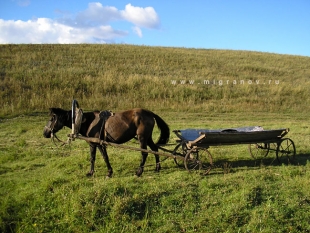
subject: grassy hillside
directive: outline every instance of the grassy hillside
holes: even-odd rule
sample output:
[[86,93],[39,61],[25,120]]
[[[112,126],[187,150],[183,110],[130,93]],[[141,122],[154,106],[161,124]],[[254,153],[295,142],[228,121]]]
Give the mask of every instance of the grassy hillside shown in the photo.
[[158,109],[166,109],[180,111],[232,112],[249,111],[280,112],[309,112],[310,57],[292,56],[242,51],[205,50],[191,49],[152,47],[121,45],[0,45],[0,103],[2,107],[0,111],[0,116],[37,111],[45,111],[49,107],[54,106],[68,108],[73,98],[79,100],[84,109],[124,109],[134,107],[146,107],[153,110]]

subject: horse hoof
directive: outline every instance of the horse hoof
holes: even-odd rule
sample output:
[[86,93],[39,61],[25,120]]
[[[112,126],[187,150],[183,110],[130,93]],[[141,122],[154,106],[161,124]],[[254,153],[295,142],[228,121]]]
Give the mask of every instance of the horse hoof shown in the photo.
[[142,173],[141,171],[137,171],[135,175],[137,177],[141,177]]
[[92,177],[94,173],[93,172],[89,172],[85,175],[88,177]]
[[136,176],[140,177],[141,176],[143,172],[143,168],[139,168],[136,173]]
[[155,172],[159,172],[161,170],[161,166],[159,162],[156,166],[155,171]]

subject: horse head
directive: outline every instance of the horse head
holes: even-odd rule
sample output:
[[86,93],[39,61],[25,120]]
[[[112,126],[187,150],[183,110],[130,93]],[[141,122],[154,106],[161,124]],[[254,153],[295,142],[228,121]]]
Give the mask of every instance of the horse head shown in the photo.
[[55,134],[61,129],[65,126],[67,125],[67,123],[70,119],[70,111],[67,111],[60,108],[50,108],[50,119],[45,126],[43,132],[44,137],[47,138],[51,138],[53,134]]

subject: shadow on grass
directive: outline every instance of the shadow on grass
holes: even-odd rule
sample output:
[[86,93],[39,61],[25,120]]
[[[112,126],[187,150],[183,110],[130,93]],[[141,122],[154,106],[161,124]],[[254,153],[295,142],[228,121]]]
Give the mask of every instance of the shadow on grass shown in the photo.
[[211,170],[215,171],[215,174],[220,173],[226,173],[235,172],[232,170],[236,169],[241,170],[254,170],[258,169],[262,167],[275,166],[289,165],[294,166],[305,166],[310,159],[310,154],[297,154],[293,160],[289,160],[281,159],[279,162],[275,154],[274,155],[270,155],[262,159],[247,159],[232,161],[228,159],[222,159],[216,160],[213,164],[213,169]]
[[[267,167],[271,166],[275,167],[284,165],[286,164],[294,166],[305,166],[310,159],[310,154],[300,154],[296,155],[293,162],[281,161],[281,164],[277,159],[275,153],[273,153],[262,159],[253,159],[250,157],[247,159],[242,159],[233,161],[228,158],[222,159],[218,159],[215,157],[213,157],[213,167],[208,175],[224,174],[237,172],[235,171],[257,170],[263,167]],[[171,158],[161,158],[161,164],[162,168],[159,173],[155,171],[155,166],[153,158],[148,158],[146,165],[144,170],[143,177],[153,177],[162,174],[167,174],[172,173],[178,171],[182,171],[187,172],[184,166],[175,164]],[[136,161],[131,164],[130,162],[131,169],[125,169],[115,167],[115,171],[114,176],[116,177],[129,176],[136,177],[135,174],[138,165]],[[105,166],[97,169],[96,177],[105,177],[105,173],[106,171]]]

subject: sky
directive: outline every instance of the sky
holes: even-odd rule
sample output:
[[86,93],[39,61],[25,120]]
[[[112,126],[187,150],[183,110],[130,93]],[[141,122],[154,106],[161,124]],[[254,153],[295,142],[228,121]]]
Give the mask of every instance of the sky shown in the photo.
[[184,0],[180,1],[172,0],[153,0],[149,1],[143,0],[47,0],[0,0],[0,44],[40,44],[51,43],[55,44],[98,43],[130,44],[137,45],[192,48],[242,50],[294,55],[310,56],[310,0]]

